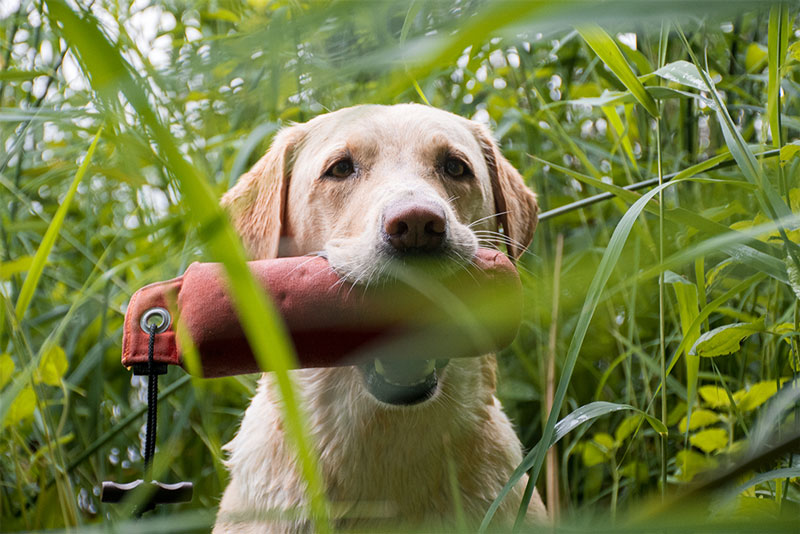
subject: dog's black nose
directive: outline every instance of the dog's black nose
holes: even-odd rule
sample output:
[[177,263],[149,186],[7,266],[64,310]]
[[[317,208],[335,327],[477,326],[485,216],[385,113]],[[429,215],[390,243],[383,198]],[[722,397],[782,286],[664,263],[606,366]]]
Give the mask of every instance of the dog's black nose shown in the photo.
[[388,207],[384,212],[383,227],[385,240],[396,250],[402,252],[432,252],[438,250],[442,245],[446,232],[446,218],[444,210],[440,207],[431,203],[403,203]]

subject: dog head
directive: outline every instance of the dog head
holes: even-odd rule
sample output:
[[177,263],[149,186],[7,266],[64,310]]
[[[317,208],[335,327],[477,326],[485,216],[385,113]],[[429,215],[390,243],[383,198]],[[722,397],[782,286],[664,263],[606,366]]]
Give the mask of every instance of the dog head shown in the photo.
[[[479,247],[505,245],[510,257],[517,258],[530,243],[536,226],[538,209],[535,195],[527,188],[521,176],[500,153],[488,131],[479,124],[435,108],[413,104],[390,106],[360,106],[333,112],[280,131],[268,152],[222,199],[251,257],[256,259],[313,254],[326,256],[332,268],[344,279],[364,285],[392,276],[393,267],[422,262],[444,269],[461,267],[469,263]],[[364,375],[371,393],[370,379],[386,390],[397,384],[412,400],[428,397],[415,395],[435,379],[435,365],[430,362],[399,367],[379,364],[367,369]]]

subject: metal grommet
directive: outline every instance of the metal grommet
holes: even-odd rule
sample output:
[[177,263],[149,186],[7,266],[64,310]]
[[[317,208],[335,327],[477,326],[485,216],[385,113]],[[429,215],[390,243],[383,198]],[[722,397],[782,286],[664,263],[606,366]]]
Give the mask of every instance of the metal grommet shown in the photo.
[[161,333],[167,330],[171,323],[171,316],[167,309],[160,307],[155,307],[147,310],[141,315],[140,326],[145,333],[150,333],[150,329],[151,321],[160,319],[160,322],[155,323],[157,327],[155,333]]

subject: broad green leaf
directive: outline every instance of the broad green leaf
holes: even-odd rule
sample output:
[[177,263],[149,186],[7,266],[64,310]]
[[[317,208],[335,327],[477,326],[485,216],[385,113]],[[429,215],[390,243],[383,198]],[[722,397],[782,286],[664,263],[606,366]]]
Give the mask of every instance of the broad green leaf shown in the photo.
[[39,380],[48,385],[57,386],[61,384],[61,380],[68,368],[68,363],[66,355],[63,349],[57,345],[53,345],[44,351],[40,360],[38,370],[38,376]]
[[[780,323],[773,326],[769,328],[769,331],[775,334],[783,336],[783,335],[791,333],[794,334],[799,334],[794,329],[794,323]],[[790,345],[791,345],[792,341],[790,336],[786,336],[788,337],[783,337],[783,341]]]
[[[800,154],[800,141],[796,140],[781,147],[780,154],[780,165],[783,166],[787,165],[792,159],[798,157],[798,154]],[[792,209],[793,212],[797,212],[798,210],[793,204]],[[798,191],[796,188],[792,191]]]
[[[628,91],[610,91],[606,89],[601,92],[600,96],[589,96],[579,97],[576,94],[574,99],[564,102],[565,104],[584,105],[595,107],[599,107],[626,104],[634,104],[638,102],[632,93]],[[693,93],[662,86],[649,86],[645,88],[648,94],[655,100],[686,99],[691,99],[699,101],[709,107],[713,106],[713,101],[700,94]]]
[[[737,406],[741,411],[752,411],[760,406],[777,393],[778,387],[776,380],[769,380],[756,383],[747,388],[736,392]],[[781,379],[782,384],[787,379]]]
[[767,50],[761,45],[757,43],[751,43],[747,49],[745,57],[745,67],[748,72],[755,72],[763,68],[767,61],[768,55]]
[[617,427],[615,431],[615,440],[620,443],[631,435],[643,421],[643,416],[639,414],[632,414],[623,419]]
[[0,263],[0,280],[7,280],[12,276],[27,271],[30,267],[33,260],[33,256],[23,256],[16,259]]
[[689,439],[691,445],[703,450],[706,454],[722,449],[728,445],[729,437],[728,431],[723,428],[710,428],[693,434]]
[[35,254],[26,277],[23,283],[15,308],[15,313],[17,320],[22,320],[33,296],[47,261],[49,255],[57,238],[65,219],[73,198],[81,181],[86,173],[103,129],[102,126],[97,132],[64,198],[61,202]]
[[691,419],[687,429],[688,416],[684,416],[679,423],[679,432],[684,433],[688,430],[695,430],[716,423],[720,420],[720,415],[716,412],[705,409],[696,409],[691,414]]
[[706,456],[695,451],[687,449],[678,452],[675,456],[675,462],[678,469],[676,476],[677,479],[685,482],[691,481],[696,475],[714,469],[719,466],[717,460]]
[[665,65],[653,73],[658,76],[669,81],[675,82],[702,91],[707,91],[707,88],[697,67],[693,64],[684,60],[680,60]]
[[12,426],[19,422],[32,417],[36,407],[36,397],[32,388],[28,386],[22,389],[11,404],[7,412],[3,421],[3,426]]
[[621,51],[611,37],[599,26],[591,24],[578,27],[577,29],[581,36],[603,62],[653,117],[659,117],[658,107],[655,101],[650,95],[631,69]]
[[712,357],[730,354],[739,350],[741,342],[746,338],[756,333],[765,331],[763,321],[752,323],[735,323],[716,328],[710,331],[705,333],[699,338],[690,351],[690,354],[706,357]]
[[15,369],[15,365],[10,355],[4,352],[0,357],[0,390],[10,381]]
[[800,41],[795,41],[790,47],[789,45],[788,51],[789,55],[792,59],[796,61],[800,61]]
[[612,457],[613,452],[615,449],[615,439],[608,434],[602,432],[594,434],[591,440],[583,441],[581,449],[582,460],[587,467],[591,467],[605,462]]
[[699,388],[698,392],[703,400],[712,408],[730,408],[731,404],[728,394],[724,388],[714,385],[706,385]]

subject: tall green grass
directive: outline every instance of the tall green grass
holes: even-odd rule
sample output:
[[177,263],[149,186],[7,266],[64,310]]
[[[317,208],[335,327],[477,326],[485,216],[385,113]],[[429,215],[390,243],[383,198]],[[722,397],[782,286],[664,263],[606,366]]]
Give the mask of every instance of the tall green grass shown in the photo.
[[[490,124],[506,154],[538,194],[544,212],[533,247],[519,264],[526,291],[526,320],[514,345],[502,355],[498,394],[529,452],[507,487],[527,473],[539,484],[549,443],[559,442],[562,520],[555,529],[633,531],[656,525],[662,530],[792,531],[800,514],[797,390],[800,277],[800,24],[797,7],[789,3],[687,2],[431,2],[383,3],[222,2],[125,4],[50,1],[4,5],[0,13],[0,192],[0,420],[0,523],[4,531],[72,528],[138,532],[207,531],[226,480],[221,446],[230,439],[255,384],[252,376],[198,382],[171,370],[163,389],[158,463],[162,480],[194,480],[197,494],[192,503],[162,508],[137,523],[121,508],[98,503],[97,489],[102,479],[133,480],[141,474],[142,385],[118,365],[124,304],[138,286],[179,275],[191,260],[225,262],[248,333],[263,366],[277,373],[286,408],[285,419],[309,486],[309,513],[324,531],[328,512],[313,446],[286,372],[293,357],[268,302],[258,300],[239,245],[215,200],[263,151],[278,126],[351,104],[420,101]],[[544,365],[553,308],[559,310],[555,341],[558,384],[550,413],[545,413]],[[565,235],[558,307],[550,301],[556,235]],[[504,528],[491,522],[501,494],[483,520],[482,530]],[[612,193],[613,199],[583,202],[597,193]]]

